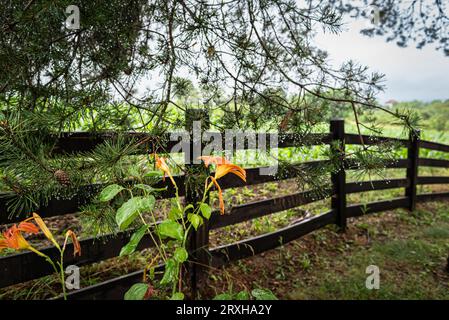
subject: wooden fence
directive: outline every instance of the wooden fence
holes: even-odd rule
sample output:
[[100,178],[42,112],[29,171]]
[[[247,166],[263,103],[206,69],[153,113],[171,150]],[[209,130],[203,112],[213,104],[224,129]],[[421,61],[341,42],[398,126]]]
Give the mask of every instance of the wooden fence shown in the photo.
[[[339,170],[331,176],[332,187],[327,194],[317,197],[313,191],[305,191],[265,200],[258,201],[232,207],[224,216],[215,211],[209,220],[193,236],[190,251],[196,262],[216,267],[272,249],[289,242],[330,224],[335,224],[344,229],[348,218],[399,208],[414,210],[417,202],[432,201],[449,197],[449,192],[422,194],[417,194],[417,185],[449,183],[449,177],[439,176],[418,176],[418,166],[449,168],[449,160],[419,158],[419,148],[449,152],[449,145],[420,140],[419,133],[407,139],[362,136],[364,145],[371,145],[387,141],[393,141],[408,149],[408,157],[387,163],[386,168],[406,168],[406,177],[398,179],[346,183],[346,170],[357,170],[357,164],[347,160],[342,160]],[[214,248],[209,248],[209,230],[221,228],[325,199],[331,197],[331,208],[326,212],[298,222],[273,232]],[[54,272],[44,259],[30,252],[16,254],[0,257],[0,288],[5,287],[52,274]],[[80,241],[83,253],[81,257],[73,258],[73,248],[70,244],[66,252],[65,261],[67,265],[73,264],[79,266],[100,262],[118,256],[121,248],[129,241],[132,231],[119,232],[117,236],[103,235],[99,239],[89,238]],[[335,148],[335,141],[340,143],[338,151],[342,159],[345,151],[345,145],[360,145],[362,140],[359,135],[345,133],[343,120],[333,120],[330,124],[330,134],[316,134],[306,143],[294,134],[283,134],[278,137],[280,148],[297,146],[329,144]],[[142,280],[143,270],[73,291],[68,294],[69,299],[122,299],[125,292],[131,285]],[[82,188],[76,197],[69,199],[54,199],[38,210],[41,216],[48,217],[76,213],[80,206],[88,202],[93,195],[101,189],[101,185],[90,185]],[[57,146],[58,153],[73,153],[91,150],[109,138],[111,134],[96,135],[85,133],[74,133],[61,136]],[[258,174],[261,168],[247,169],[247,184],[231,174],[221,179],[221,185],[224,189],[294,178],[299,173],[293,171],[274,176]],[[346,205],[347,194],[404,187],[405,191],[403,197],[363,204]],[[0,201],[0,224],[6,224],[18,221],[19,217],[9,217],[6,207],[6,200],[2,197]],[[140,250],[154,246],[151,237],[147,235],[142,240],[138,248]],[[326,164],[330,160],[320,160],[302,163],[305,167],[315,168]],[[174,177],[180,187],[179,192],[181,196],[186,194],[183,175]],[[159,198],[169,198],[174,196],[174,189],[167,183],[167,191],[161,194]],[[47,255],[56,259],[58,252],[54,247],[49,247],[42,250]],[[149,136],[146,144],[142,146],[142,152],[152,152],[153,145]],[[198,277],[204,272],[203,268],[193,267],[194,277]],[[175,142],[169,142],[164,145],[168,150]],[[130,136],[145,137],[145,134],[130,134]]]

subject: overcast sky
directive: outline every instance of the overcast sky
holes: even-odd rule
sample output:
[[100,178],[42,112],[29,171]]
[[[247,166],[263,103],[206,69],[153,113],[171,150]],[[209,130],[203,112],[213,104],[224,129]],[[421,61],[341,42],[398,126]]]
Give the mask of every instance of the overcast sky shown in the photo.
[[351,58],[360,63],[371,67],[372,71],[377,71],[386,75],[385,92],[380,94],[379,99],[381,103],[391,99],[402,101],[408,101],[416,99],[427,101],[438,99],[449,99],[449,57],[445,57],[441,51],[437,51],[432,47],[426,47],[417,50],[413,45],[406,48],[400,48],[393,42],[387,43],[383,37],[375,37],[371,38],[360,34],[360,31],[367,23],[351,21],[346,24],[343,33],[337,35],[323,34],[318,35],[315,40],[319,47],[328,51],[333,63],[339,64]]
[[[444,100],[449,99],[449,58],[431,46],[426,46],[422,49],[416,49],[412,42],[408,48],[400,48],[394,42],[387,43],[383,37],[368,37],[360,34],[360,30],[368,26],[369,22],[346,17],[343,32],[339,34],[319,33],[313,40],[318,48],[328,51],[330,60],[336,66],[351,59],[363,65],[370,66],[370,70],[385,74],[385,91],[378,95],[379,102],[384,103],[391,99],[402,101],[420,100],[427,101],[438,99]],[[143,90],[154,86],[157,75],[153,75],[144,80],[139,90]],[[190,77],[186,73],[181,71],[179,75],[185,77]]]

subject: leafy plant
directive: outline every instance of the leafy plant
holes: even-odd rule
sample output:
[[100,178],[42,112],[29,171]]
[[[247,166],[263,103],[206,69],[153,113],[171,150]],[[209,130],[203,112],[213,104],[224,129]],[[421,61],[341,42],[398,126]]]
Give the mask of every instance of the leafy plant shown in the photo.
[[[160,297],[178,300],[185,299],[182,290],[182,267],[189,257],[187,242],[192,228],[196,230],[203,224],[204,220],[211,217],[212,209],[208,203],[208,193],[214,186],[217,188],[221,212],[224,213],[224,202],[222,192],[217,180],[230,173],[234,174],[246,182],[246,171],[238,166],[230,163],[222,157],[201,157],[207,167],[212,164],[216,166],[215,175],[206,178],[201,200],[195,204],[183,204],[178,193],[178,187],[165,158],[155,155],[155,166],[168,177],[176,192],[169,211],[162,221],[158,221],[155,213],[156,193],[162,189],[156,189],[149,185],[143,183],[130,186],[125,186],[113,184],[107,186],[98,194],[98,200],[102,202],[113,202],[115,197],[123,192],[129,196],[118,207],[115,214],[116,225],[123,231],[132,226],[137,226],[129,241],[121,250],[120,255],[123,256],[131,254],[136,250],[139,243],[146,233],[153,240],[157,253],[144,269],[150,272],[151,284],[146,282],[146,272],[144,276],[144,282],[133,285],[124,296],[125,300],[141,300],[155,295],[155,288],[160,289]],[[157,281],[154,276],[158,261],[163,263],[163,274],[161,279]],[[146,218],[143,214],[149,214],[150,220]],[[163,293],[170,291],[169,295]]]

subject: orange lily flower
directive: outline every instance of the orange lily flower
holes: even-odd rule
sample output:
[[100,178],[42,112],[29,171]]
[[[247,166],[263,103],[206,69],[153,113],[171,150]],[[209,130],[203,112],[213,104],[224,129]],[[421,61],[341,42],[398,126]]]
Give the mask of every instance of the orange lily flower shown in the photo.
[[66,236],[64,244],[64,249],[66,245],[69,237],[70,237],[72,241],[74,248],[74,257],[78,255],[79,256],[81,256],[81,247],[76,235],[72,230],[68,230],[66,233]]
[[6,230],[3,234],[3,239],[0,239],[0,249],[10,248],[11,249],[20,250],[28,249],[32,248],[28,241],[24,238],[21,232],[25,229],[21,229],[14,224],[13,226]]
[[201,159],[204,163],[207,168],[211,164],[216,164],[216,169],[214,177],[217,180],[231,172],[236,175],[246,183],[246,171],[239,166],[231,163],[224,157],[218,156],[202,156],[197,159]]
[[18,229],[23,232],[25,232],[33,234],[37,234],[39,231],[38,227],[34,224],[26,221],[22,221],[18,226]]
[[[206,168],[211,164],[216,164],[216,170],[214,176],[210,177],[212,181],[211,184],[215,185],[218,191],[220,210],[221,214],[224,214],[224,210],[225,210],[223,197],[222,190],[217,181],[219,179],[230,173],[231,173],[237,176],[245,182],[246,182],[246,171],[242,168],[234,164],[231,164],[228,160],[223,157],[215,156],[203,156],[198,158],[204,161]],[[206,184],[207,186],[207,179]]]
[[175,185],[176,187],[176,184],[174,180],[170,171],[170,169],[166,162],[166,160],[164,157],[160,157],[156,154],[155,153],[156,164],[156,168],[160,169],[164,174],[163,180],[165,181],[165,176],[167,175],[170,179],[174,186]]
[[1,251],[2,250],[8,248],[8,245],[5,239],[2,238],[2,236],[0,236],[0,253]]
[[18,226],[15,224],[4,232],[3,235],[0,235],[0,250],[8,248],[16,250],[29,250],[43,257],[47,257],[44,254],[37,250],[23,237],[22,232],[34,234],[38,233],[39,231],[38,227],[32,223],[27,221],[30,219],[28,219],[18,224]]
[[246,171],[242,168],[239,166],[232,164],[224,164],[222,165],[217,165],[215,173],[215,179],[218,179],[228,174],[229,173],[235,174],[237,176],[245,182],[246,182]]

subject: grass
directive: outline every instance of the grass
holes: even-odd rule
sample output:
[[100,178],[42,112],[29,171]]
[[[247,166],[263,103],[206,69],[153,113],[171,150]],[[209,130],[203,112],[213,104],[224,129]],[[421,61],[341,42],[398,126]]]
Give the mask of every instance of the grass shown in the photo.
[[[414,215],[405,210],[398,210],[374,215],[370,215],[351,221],[347,233],[337,233],[334,227],[325,228],[277,249],[265,253],[239,262],[215,275],[216,279],[231,279],[234,287],[238,284],[242,287],[262,287],[270,289],[281,299],[343,299],[348,300],[373,299],[449,299],[449,273],[445,270],[449,251],[449,202],[421,205]],[[369,290],[365,284],[367,277],[366,268],[371,265],[378,266],[380,271],[380,288]],[[210,283],[211,290],[226,290],[228,284],[224,281],[216,280]]]
[[449,228],[447,225],[444,227],[440,226],[436,226],[430,227],[425,230],[424,235],[425,236],[430,239],[449,239]]
[[[310,283],[303,283],[301,290],[292,292],[289,297],[293,299],[428,299],[449,299],[448,283],[447,279],[440,279],[433,274],[443,267],[446,247],[443,243],[437,244],[422,239],[423,234],[419,233],[416,239],[387,240],[383,243],[377,243],[367,250],[359,248],[350,256],[344,256],[335,261],[334,269],[342,271],[332,273],[331,269],[324,271],[323,276]],[[370,290],[366,288],[365,283],[367,277],[366,268],[370,265],[377,265],[380,270],[380,290]]]

